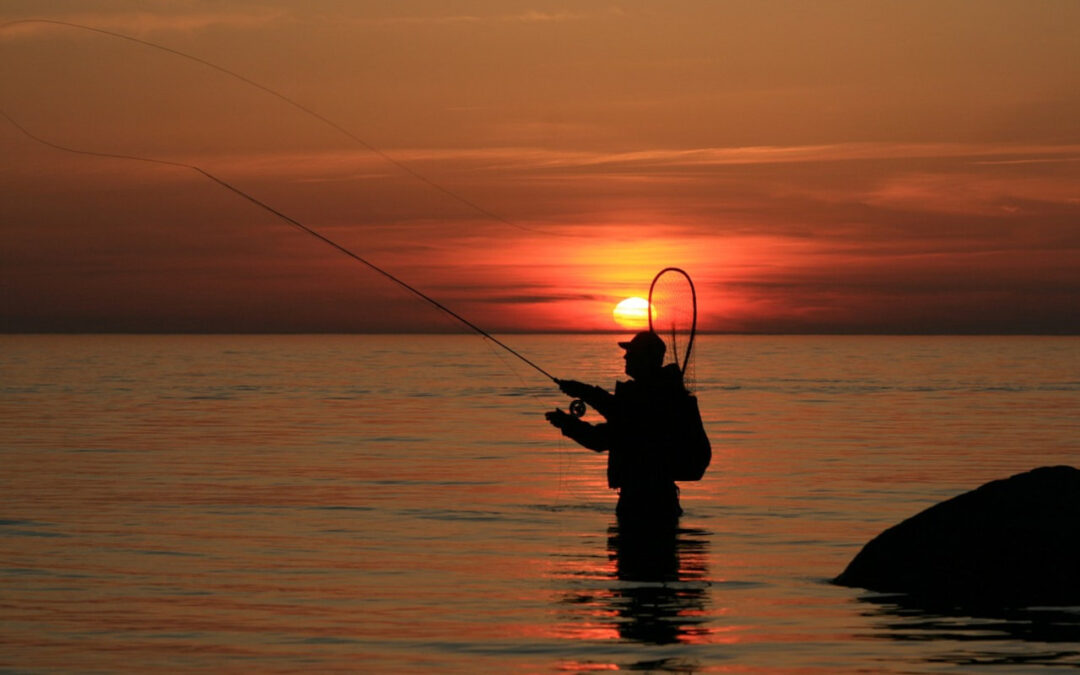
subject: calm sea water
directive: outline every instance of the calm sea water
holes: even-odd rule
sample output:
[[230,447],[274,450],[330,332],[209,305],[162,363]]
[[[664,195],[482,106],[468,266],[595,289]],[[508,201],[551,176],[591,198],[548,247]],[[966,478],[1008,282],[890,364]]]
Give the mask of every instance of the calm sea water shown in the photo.
[[[878,595],[826,584],[872,535],[923,508],[989,480],[1048,464],[1075,464],[1080,445],[1080,338],[704,337],[696,361],[697,389],[716,455],[705,481],[683,485],[684,527],[671,542],[651,542],[648,556],[612,531],[614,496],[604,485],[603,458],[560,438],[541,413],[566,401],[538,374],[474,336],[2,336],[0,342],[0,669],[4,672],[403,672],[500,673],[634,671],[785,673],[1039,672],[1080,666],[1080,609],[1035,609],[1000,615],[933,614]],[[621,375],[621,353],[611,336],[509,336],[508,342],[554,374],[610,385]]]

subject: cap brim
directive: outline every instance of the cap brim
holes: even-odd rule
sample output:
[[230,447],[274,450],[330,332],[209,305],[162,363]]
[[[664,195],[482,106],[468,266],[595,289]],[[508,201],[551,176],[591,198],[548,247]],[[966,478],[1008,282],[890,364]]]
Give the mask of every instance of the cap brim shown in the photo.
[[630,348],[632,343],[630,341],[627,341],[623,342],[618,342],[618,345],[624,349],[628,349]]

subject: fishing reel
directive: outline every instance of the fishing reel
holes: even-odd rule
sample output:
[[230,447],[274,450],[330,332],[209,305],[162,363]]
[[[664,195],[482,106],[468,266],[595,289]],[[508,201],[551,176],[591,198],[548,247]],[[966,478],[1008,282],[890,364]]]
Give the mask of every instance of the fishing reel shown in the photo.
[[569,405],[569,412],[574,418],[582,418],[587,410],[585,402],[581,399],[574,399]]

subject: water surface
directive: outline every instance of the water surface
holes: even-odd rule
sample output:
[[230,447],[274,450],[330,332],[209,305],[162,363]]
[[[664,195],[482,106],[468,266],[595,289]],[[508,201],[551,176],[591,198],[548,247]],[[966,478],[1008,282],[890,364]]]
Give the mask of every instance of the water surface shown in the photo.
[[[696,387],[715,452],[706,480],[683,485],[683,529],[668,541],[641,543],[613,530],[614,495],[605,487],[603,457],[576,447],[544,423],[543,411],[566,402],[542,377],[477,336],[1,336],[0,358],[0,668],[10,671],[419,672],[585,672],[614,670],[777,673],[1039,672],[1080,667],[1080,609],[1039,609],[978,617],[906,606],[901,600],[828,584],[867,539],[902,518],[984,482],[1047,464],[1074,464],[1080,445],[1080,338],[704,337],[698,346]],[[506,341],[551,372],[610,386],[621,373],[621,353],[611,336],[507,336]]]

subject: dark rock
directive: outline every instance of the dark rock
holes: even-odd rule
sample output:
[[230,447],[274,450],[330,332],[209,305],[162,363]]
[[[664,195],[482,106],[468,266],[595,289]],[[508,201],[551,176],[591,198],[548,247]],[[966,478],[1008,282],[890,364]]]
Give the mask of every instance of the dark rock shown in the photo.
[[1080,605],[1080,470],[1067,466],[1044,467],[989,483],[934,506],[885,531],[868,543],[833,582],[840,585],[919,596],[933,602],[991,606]]

